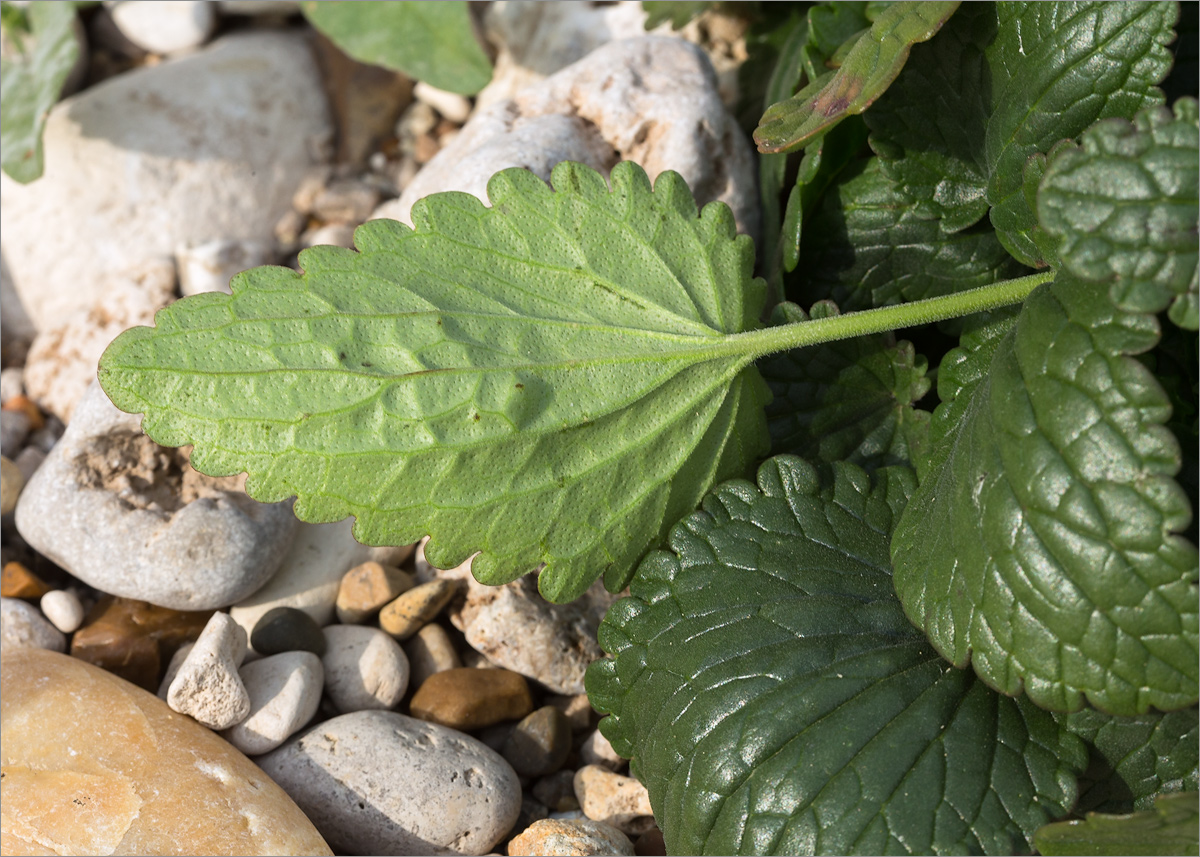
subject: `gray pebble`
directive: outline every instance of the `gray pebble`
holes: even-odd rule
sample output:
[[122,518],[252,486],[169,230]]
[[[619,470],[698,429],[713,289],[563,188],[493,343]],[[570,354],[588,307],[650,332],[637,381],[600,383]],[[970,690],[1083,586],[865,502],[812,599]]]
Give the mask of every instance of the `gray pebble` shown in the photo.
[[502,746],[502,755],[521,776],[538,777],[552,773],[562,767],[571,749],[572,738],[570,724],[566,716],[557,707],[546,705],[523,718],[513,729]]
[[404,650],[408,658],[411,669],[410,681],[413,687],[419,687],[429,676],[442,671],[462,667],[463,663],[447,631],[439,623],[430,623],[419,630],[416,635],[404,642]]
[[326,640],[319,625],[308,613],[295,607],[281,606],[267,611],[256,623],[250,636],[250,645],[261,655],[272,655],[290,651],[308,651],[320,657],[325,653]]
[[222,734],[224,738],[247,755],[256,755],[273,751],[311,719],[319,706],[324,679],[322,663],[315,654],[305,651],[288,651],[245,664],[239,673],[250,697],[250,713],[244,720]]
[[371,709],[390,709],[399,704],[409,684],[409,665],[406,656],[396,641],[378,629],[354,625],[332,625],[323,629],[326,641],[326,652],[322,659],[325,676],[325,690],[340,713]]
[[0,598],[0,637],[3,647],[24,648],[39,648],[59,652],[66,651],[66,636],[46,619],[36,607],[17,598]]
[[30,430],[30,419],[25,413],[19,410],[0,410],[0,452],[10,457],[14,457],[24,444]]

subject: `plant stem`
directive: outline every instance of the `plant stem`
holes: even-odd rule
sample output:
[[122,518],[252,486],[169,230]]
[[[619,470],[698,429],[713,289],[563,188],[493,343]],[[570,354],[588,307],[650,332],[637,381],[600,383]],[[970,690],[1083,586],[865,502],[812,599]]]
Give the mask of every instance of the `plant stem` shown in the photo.
[[892,306],[854,312],[828,318],[809,320],[747,332],[729,338],[737,341],[736,349],[755,358],[779,351],[934,322],[1022,302],[1034,288],[1053,279],[1053,272],[1046,271],[1024,277],[1000,282],[958,293]]

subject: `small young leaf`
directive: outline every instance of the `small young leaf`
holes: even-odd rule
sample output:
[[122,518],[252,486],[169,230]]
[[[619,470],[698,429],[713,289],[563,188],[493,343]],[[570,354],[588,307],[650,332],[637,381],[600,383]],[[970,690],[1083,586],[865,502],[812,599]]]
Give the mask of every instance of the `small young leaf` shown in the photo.
[[1170,318],[1190,330],[1197,330],[1198,240],[1200,169],[1200,131],[1196,101],[1188,99],[1176,103],[1174,115],[1164,107],[1141,111],[1132,122],[1111,118],[1092,127],[1083,135],[1081,146],[1061,148],[1050,160],[1038,194],[1037,211],[1043,227],[1060,241],[1057,254],[1064,268],[1080,278],[1113,284],[1109,294],[1118,308],[1132,312],[1159,312],[1170,306]]
[[[871,470],[884,466],[910,463],[913,457],[909,447],[927,431],[929,414],[911,406],[929,390],[926,359],[915,354],[911,342],[896,343],[893,335],[859,337],[776,354],[758,365],[775,398],[766,410],[773,453],[790,453],[826,464],[845,460]],[[814,318],[836,313],[836,308],[814,305]],[[798,320],[795,316],[779,317],[777,323]]]
[[1058,822],[1041,828],[1035,836],[1035,845],[1040,854],[1049,855],[1195,855],[1200,848],[1200,812],[1197,808],[1198,797],[1195,792],[1161,797],[1152,810],[1121,816],[1090,814],[1086,820]]
[[1114,714],[1142,714],[1151,706],[1173,710],[1197,701],[1197,548],[1177,534],[1192,517],[1187,498],[1173,478],[1181,463],[1178,443],[1163,425],[1170,411],[1164,392],[1144,365],[1128,356],[1151,348],[1159,337],[1155,317],[1117,312],[1094,285],[1064,276],[1031,294],[1010,333],[977,355],[989,363],[957,374],[980,379],[963,385],[968,397],[940,406],[959,416],[943,433],[943,418],[934,416],[932,466],[907,509],[892,544],[896,588],[906,612],[944,656],[960,667],[970,662],[988,684],[1012,695],[1024,691],[1039,705],[1069,712],[1088,702]]
[[12,39],[16,58],[5,58],[0,65],[0,148],[3,171],[18,182],[29,184],[43,174],[42,132],[48,112],[58,100],[65,82],[79,55],[80,47],[75,28],[75,3],[34,0],[24,10],[31,31],[24,36]]
[[565,162],[552,172],[553,191],[527,170],[504,170],[489,181],[490,209],[466,193],[435,194],[413,207],[414,231],[392,221],[370,221],[355,232],[359,253],[327,246],[301,253],[303,272],[261,267],[234,278],[232,294],[189,297],[157,313],[155,327],[126,330],[101,360],[100,383],[119,408],[144,413],[146,434],[167,445],[195,444],[192,465],[214,475],[249,470],[248,492],[266,502],[297,494],[296,514],[305,520],[330,521],[356,515],[355,537],[367,544],[406,544],[430,533],[426,554],[434,564],[449,568],[481,549],[472,569],[481,582],[503,583],[546,563],[539,586],[553,601],[575,598],[601,573],[612,590],[623,588],[638,559],[719,480],[745,472],[768,445],[763,408],[769,392],[732,335],[756,325],[765,284],[752,278],[753,248],[748,236],[737,236],[729,207],[713,202],[700,213],[679,174],[663,172],[653,188],[641,168],[626,161],[613,169],[611,193],[599,173]]
[[1121,813],[1151,809],[1156,798],[1164,793],[1200,790],[1200,730],[1197,707],[1165,713],[1152,712],[1136,717],[1116,717],[1091,709],[1055,716],[1059,723],[1086,742],[1092,757],[1088,770],[1080,777],[1081,795],[1074,813],[1092,812]]
[[800,294],[806,303],[824,299],[832,300],[845,312],[959,292],[1027,273],[1013,261],[986,224],[974,230],[948,235],[936,221],[923,219],[883,173],[879,159],[874,158],[844,171],[824,196],[802,237],[803,279]]
[[862,113],[884,92],[900,72],[913,44],[930,39],[958,7],[959,2],[914,2],[907,0],[892,5],[882,12],[866,35],[855,44],[836,73],[819,78],[790,99],[773,106],[765,112],[753,136],[761,153],[792,151],[805,145],[847,116]]
[[492,73],[490,61],[475,37],[467,1],[463,0],[441,0],[435,3],[347,2],[340,0],[306,0],[299,5],[306,18],[345,53],[358,61],[397,70],[442,89],[467,95],[476,93],[490,81]]
[[895,468],[877,471],[874,482],[854,465],[837,465],[832,484],[821,488],[814,468],[798,458],[780,455],[761,466],[757,487],[741,480],[723,485],[671,532],[671,550],[649,555],[631,584],[631,596],[614,604],[600,628],[600,644],[616,657],[593,663],[585,679],[593,706],[612,715],[600,723],[603,732],[646,784],[670,854],[1014,853],[1024,849],[1040,824],[1065,813],[1075,798],[1075,774],[1087,762],[1083,744],[1026,700],[1008,700],[938,658],[903,616],[891,587],[887,547],[892,526],[914,484],[910,470]]

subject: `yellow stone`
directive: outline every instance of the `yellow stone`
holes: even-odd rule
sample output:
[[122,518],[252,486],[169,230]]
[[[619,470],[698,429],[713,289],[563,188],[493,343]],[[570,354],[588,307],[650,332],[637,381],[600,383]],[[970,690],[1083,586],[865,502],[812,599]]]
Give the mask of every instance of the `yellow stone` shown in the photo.
[[379,622],[382,629],[400,641],[406,640],[435,618],[458,592],[458,582],[443,578],[437,578],[405,592],[382,608],[379,617]]
[[0,854],[244,854],[333,854],[319,834],[293,801],[251,761],[214,733],[170,709],[157,697],[107,672],[75,658],[45,650],[13,649],[0,657],[0,771]]

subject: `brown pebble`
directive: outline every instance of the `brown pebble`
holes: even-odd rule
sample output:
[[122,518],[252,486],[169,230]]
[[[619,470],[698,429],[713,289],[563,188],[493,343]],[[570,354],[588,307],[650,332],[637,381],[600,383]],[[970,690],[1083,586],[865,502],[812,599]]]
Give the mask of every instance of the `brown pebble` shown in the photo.
[[45,418],[39,407],[25,395],[21,394],[10,398],[3,403],[3,410],[18,411],[25,413],[29,420],[30,431],[37,431],[45,426]]
[[663,832],[659,827],[655,826],[638,837],[634,844],[635,848],[635,854],[641,857],[666,857],[667,853]]
[[38,599],[50,591],[51,587],[33,572],[20,562],[10,561],[0,569],[0,595],[11,598]]
[[533,777],[544,776],[562,768],[571,749],[571,733],[570,724],[564,713],[554,706],[547,705],[533,712],[521,720],[511,732],[501,749],[501,753],[519,775]]
[[517,673],[501,669],[458,668],[437,673],[429,677],[412,697],[409,711],[413,717],[460,730],[478,729],[508,720],[517,720],[526,716],[533,710],[533,701],[526,678]]
[[409,590],[390,602],[381,610],[379,619],[381,628],[400,641],[408,639],[422,627],[432,621],[453,597],[458,589],[456,581],[443,578],[438,578]]
[[447,631],[440,624],[430,623],[419,630],[415,635],[405,642],[403,647],[410,664],[410,687],[417,688],[431,675],[435,673],[464,666]]
[[182,644],[196,640],[215,611],[179,611],[153,605],[147,602],[107,595],[94,606],[72,638],[71,655],[107,670],[152,692],[158,688],[162,667]]
[[402,593],[411,589],[415,583],[412,575],[398,568],[372,561],[368,561],[352,568],[342,577],[336,601],[336,610],[340,624],[358,624],[367,620],[382,607]]

